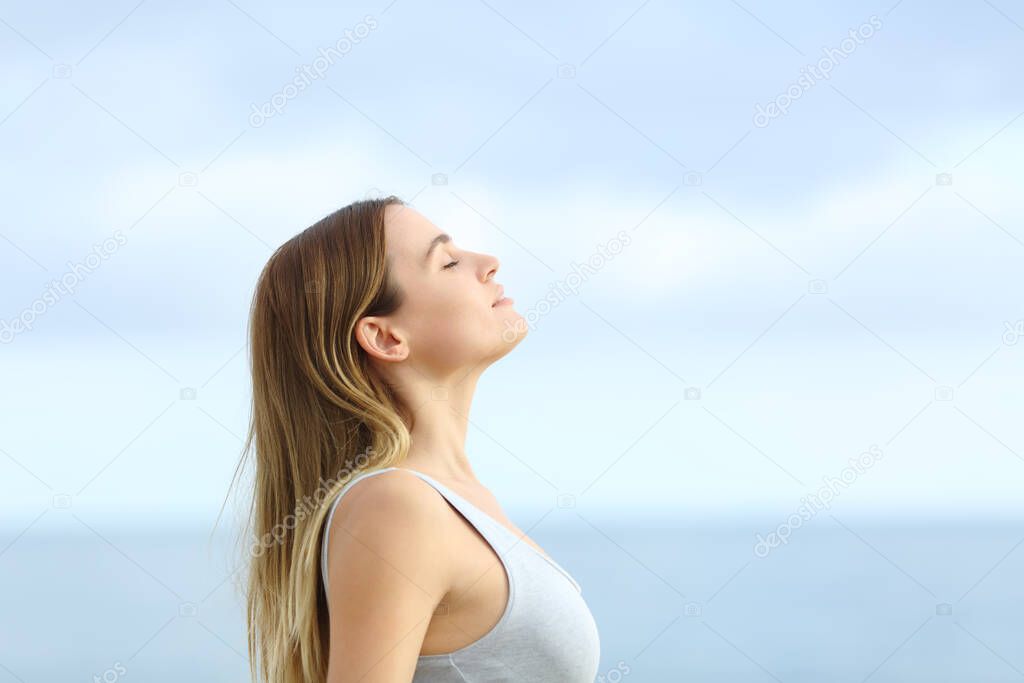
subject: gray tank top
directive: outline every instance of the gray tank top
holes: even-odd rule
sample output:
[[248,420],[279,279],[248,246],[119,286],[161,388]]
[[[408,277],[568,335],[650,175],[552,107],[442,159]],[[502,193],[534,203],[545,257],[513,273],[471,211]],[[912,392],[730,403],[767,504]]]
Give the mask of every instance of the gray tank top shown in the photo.
[[412,473],[433,487],[473,525],[499,556],[508,579],[509,595],[504,613],[492,629],[476,641],[451,653],[419,656],[412,683],[497,683],[507,681],[539,683],[593,683],[599,666],[600,642],[596,623],[582,596],[582,589],[572,576],[554,561],[477,507],[438,481],[420,472],[404,468],[390,467],[358,475],[343,488],[333,503],[326,519],[321,552],[321,572],[326,592],[328,583],[327,566],[328,530],[340,499],[355,483],[366,477],[397,469]]

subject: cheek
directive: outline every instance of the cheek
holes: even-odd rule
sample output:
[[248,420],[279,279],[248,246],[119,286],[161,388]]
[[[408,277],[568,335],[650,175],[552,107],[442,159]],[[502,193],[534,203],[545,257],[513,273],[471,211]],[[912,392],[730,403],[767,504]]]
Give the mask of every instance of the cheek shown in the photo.
[[495,311],[477,299],[471,299],[466,296],[456,296],[449,292],[445,295],[428,296],[423,299],[417,318],[416,329],[417,337],[436,353],[451,358],[463,358],[493,344],[500,322]]
[[430,288],[425,287],[417,294],[417,301],[416,310],[428,327],[436,327],[442,325],[457,324],[467,316],[468,309],[464,301],[452,292],[444,289]]
[[455,275],[451,275],[452,281],[436,287],[424,286],[417,296],[417,310],[422,311],[424,316],[439,323],[462,325],[470,324],[473,320],[482,317],[482,312],[492,312],[481,302],[480,297],[471,297],[466,284],[455,282]]

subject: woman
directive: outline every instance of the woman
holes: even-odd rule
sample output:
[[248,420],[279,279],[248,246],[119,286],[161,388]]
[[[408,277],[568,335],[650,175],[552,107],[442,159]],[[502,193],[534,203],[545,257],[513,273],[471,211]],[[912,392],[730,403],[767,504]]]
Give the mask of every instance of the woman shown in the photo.
[[252,418],[245,450],[255,452],[251,563],[247,598],[250,658],[257,680],[273,683],[504,681],[578,683],[593,681],[598,667],[600,637],[576,581],[505,516],[493,495],[477,480],[464,448],[469,411],[477,381],[484,369],[511,351],[526,334],[526,325],[494,278],[500,263],[492,256],[463,250],[422,215],[393,196],[350,204],[323,219],[282,245],[271,257],[257,283],[251,314]]

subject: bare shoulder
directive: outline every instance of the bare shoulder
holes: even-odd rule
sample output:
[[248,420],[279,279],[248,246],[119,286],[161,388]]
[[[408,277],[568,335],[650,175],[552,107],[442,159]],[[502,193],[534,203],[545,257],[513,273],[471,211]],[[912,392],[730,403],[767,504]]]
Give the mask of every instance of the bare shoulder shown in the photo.
[[[450,511],[444,498],[427,483],[411,473],[398,470],[372,475],[353,484],[338,503],[329,530],[327,561],[331,639],[328,682],[333,683],[350,680],[376,681],[410,680],[427,629],[435,609],[452,586],[454,565],[449,548]],[[335,667],[335,662],[346,662],[344,669]]]
[[444,498],[428,484],[412,473],[393,470],[370,476],[353,484],[338,503],[332,523],[332,532],[340,528],[351,530],[358,527],[420,526],[426,528],[446,516],[448,505]]
[[412,473],[394,470],[373,475],[353,484],[338,503],[330,528],[328,560],[345,554],[344,549],[353,542],[361,543],[369,550],[387,553],[386,558],[394,554],[411,556],[408,560],[421,561],[417,554],[428,547],[434,554],[447,555],[437,551],[444,550],[447,536],[443,522],[450,515],[447,502],[435,489]]

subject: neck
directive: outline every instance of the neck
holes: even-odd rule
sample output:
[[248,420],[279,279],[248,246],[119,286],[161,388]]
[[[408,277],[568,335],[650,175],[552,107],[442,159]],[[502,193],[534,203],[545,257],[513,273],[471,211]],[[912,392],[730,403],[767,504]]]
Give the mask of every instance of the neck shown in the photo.
[[471,375],[442,383],[417,386],[415,392],[407,392],[404,401],[412,412],[411,445],[407,458],[403,461],[402,466],[420,471],[440,481],[448,481],[465,484],[479,483],[465,450],[471,404],[477,378]]

